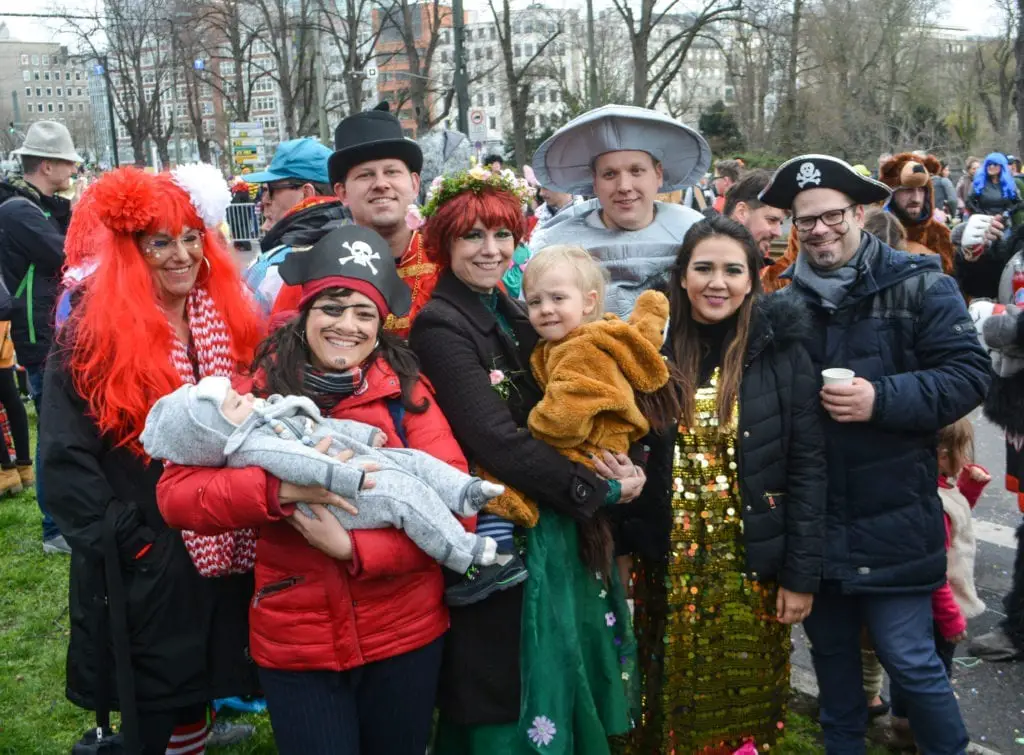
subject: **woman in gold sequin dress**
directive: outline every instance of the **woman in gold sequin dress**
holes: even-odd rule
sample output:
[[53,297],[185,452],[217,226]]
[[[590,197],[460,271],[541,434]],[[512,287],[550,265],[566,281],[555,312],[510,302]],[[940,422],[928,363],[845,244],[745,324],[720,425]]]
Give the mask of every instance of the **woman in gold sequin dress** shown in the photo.
[[825,468],[816,376],[801,341],[806,320],[798,302],[783,295],[758,299],[760,254],[748,230],[729,219],[718,217],[695,224],[685,237],[671,280],[671,333],[666,347],[679,370],[680,420],[677,432],[650,438],[648,481],[638,501],[614,507],[614,525],[618,549],[637,554],[635,625],[643,674],[644,714],[623,751],[638,754],[731,753],[749,743],[766,753],[783,733],[789,671],[790,626],[808,616],[820,578],[824,528]]

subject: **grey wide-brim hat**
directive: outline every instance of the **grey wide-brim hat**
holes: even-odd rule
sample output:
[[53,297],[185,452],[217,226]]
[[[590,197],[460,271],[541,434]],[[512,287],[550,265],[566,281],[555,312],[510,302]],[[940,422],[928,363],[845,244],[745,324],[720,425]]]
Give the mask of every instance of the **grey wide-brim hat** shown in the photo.
[[85,162],[83,158],[76,152],[70,132],[63,124],[53,121],[39,121],[31,124],[22,146],[10,154],[20,156],[32,156],[55,160],[62,160],[77,163]]
[[661,163],[663,172],[662,191],[669,192],[696,183],[710,167],[712,156],[708,143],[697,131],[667,116],[650,109],[623,105],[607,105],[587,112],[562,127],[538,148],[531,163],[540,186],[571,194],[594,195],[592,165],[600,155],[616,151],[645,151]]

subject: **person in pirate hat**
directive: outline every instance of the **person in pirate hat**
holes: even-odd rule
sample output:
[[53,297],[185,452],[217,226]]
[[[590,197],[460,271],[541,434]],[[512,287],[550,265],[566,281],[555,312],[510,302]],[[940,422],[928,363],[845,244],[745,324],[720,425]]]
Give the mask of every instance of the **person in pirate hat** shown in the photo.
[[896,251],[862,229],[865,205],[887,201],[890,189],[831,156],[811,154],[794,158],[781,165],[760,197],[765,203],[792,211],[800,252],[789,272],[793,283],[775,296],[800,296],[810,310],[808,348],[816,370],[846,368],[852,378],[823,386],[820,396],[826,415],[825,436],[829,476],[822,588],[804,625],[811,640],[819,686],[825,744],[828,752],[862,751],[868,712],[860,678],[860,628],[866,624],[894,686],[904,693],[913,730],[922,752],[963,752],[969,740],[933,634],[932,592],[945,582],[946,562],[944,514],[937,493],[937,432],[978,406],[989,387],[989,365],[955,281],[941,273],[939,258]]
[[689,227],[703,217],[693,209],[655,201],[657,193],[673,191],[697,183],[711,164],[711,150],[700,133],[665,115],[640,107],[609,105],[585,113],[562,127],[539,147],[533,158],[533,169],[539,184],[555,191],[597,197],[560,213],[531,237],[530,247],[535,251],[554,244],[575,244],[587,249],[610,275],[606,307],[621,318],[628,316],[638,295],[647,289],[664,286],[682,239]]
[[935,157],[928,155],[921,156],[913,153],[900,153],[891,157],[880,166],[879,180],[893,189],[892,197],[885,205],[887,211],[893,213],[906,229],[908,241],[921,245],[941,257],[943,272],[952,275],[954,271],[955,251],[949,227],[934,218],[935,204],[933,176],[939,176],[942,166]]

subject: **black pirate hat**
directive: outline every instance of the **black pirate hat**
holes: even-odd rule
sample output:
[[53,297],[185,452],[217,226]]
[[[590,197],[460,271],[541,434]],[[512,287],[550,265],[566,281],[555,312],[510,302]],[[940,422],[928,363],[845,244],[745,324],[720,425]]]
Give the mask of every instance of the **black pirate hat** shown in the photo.
[[858,174],[851,165],[840,159],[825,155],[809,154],[793,158],[784,163],[777,169],[767,187],[760,193],[759,198],[762,202],[773,207],[790,210],[797,194],[806,190],[821,188],[833,189],[847,195],[856,204],[871,204],[887,200],[890,195],[889,187],[878,181]]
[[347,288],[364,294],[374,302],[383,320],[388,313],[400,316],[407,314],[411,305],[411,293],[409,288],[398,276],[390,246],[379,234],[370,229],[354,225],[347,225],[332,230],[307,249],[297,248],[279,265],[279,273],[283,281],[290,285],[301,285],[302,295],[300,308],[325,290],[332,288]]

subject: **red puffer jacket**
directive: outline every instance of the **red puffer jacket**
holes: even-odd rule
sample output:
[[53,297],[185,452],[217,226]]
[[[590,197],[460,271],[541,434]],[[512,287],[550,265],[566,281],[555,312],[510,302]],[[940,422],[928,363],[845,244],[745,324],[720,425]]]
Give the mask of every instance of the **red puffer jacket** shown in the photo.
[[[399,529],[351,530],[355,558],[349,562],[338,561],[313,548],[283,518],[293,512],[277,500],[280,482],[259,468],[234,469],[169,466],[158,484],[157,497],[162,515],[170,526],[208,534],[246,526],[260,526],[255,569],[256,592],[249,609],[251,656],[262,667],[286,670],[344,670],[417,649],[435,640],[448,629],[448,613],[444,604],[441,568]],[[368,423],[386,432],[389,446],[402,447],[387,404],[401,395],[397,377],[387,364],[379,360],[367,371],[367,391],[342,401],[331,416]],[[421,382],[414,393],[415,402],[430,399],[430,406],[423,415],[405,411],[402,423],[408,447],[420,449],[466,472],[467,464],[427,385]],[[237,378],[234,384],[241,393],[251,389],[252,380]]]

